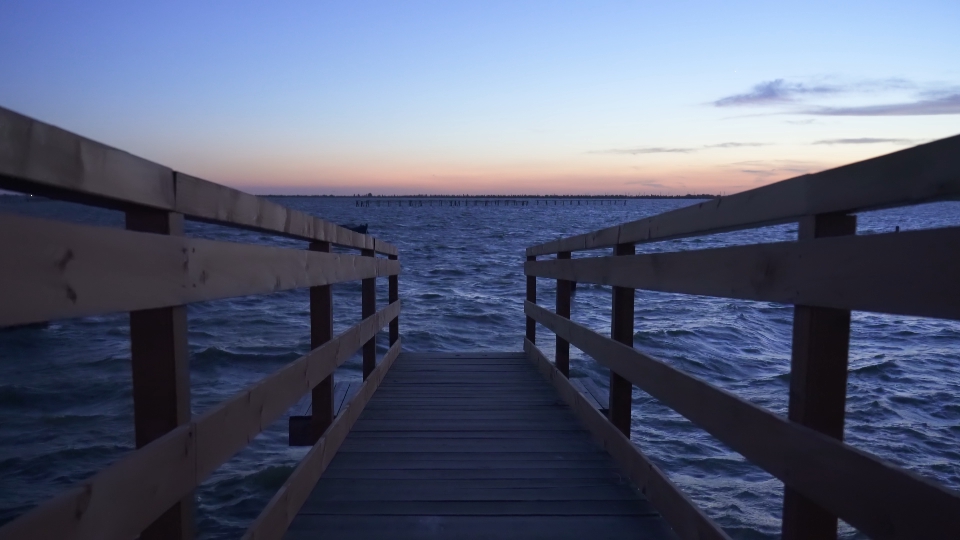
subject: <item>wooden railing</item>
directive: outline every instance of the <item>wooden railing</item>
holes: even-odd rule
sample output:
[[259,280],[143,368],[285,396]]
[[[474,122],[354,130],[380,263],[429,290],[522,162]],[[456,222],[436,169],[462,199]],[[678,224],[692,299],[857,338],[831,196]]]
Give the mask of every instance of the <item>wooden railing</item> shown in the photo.
[[[312,391],[311,439],[317,443],[247,534],[257,538],[279,538],[399,352],[398,250],[390,244],[237,190],[195,178],[0,108],[0,188],[125,211],[126,231],[0,213],[0,327],[129,311],[136,450],[85,481],[0,528],[0,538],[183,539],[193,537],[193,490],[206,478],[307,393]],[[295,289],[310,288],[311,351],[253,386],[195,418],[191,419],[186,308],[187,303]],[[309,242],[306,250],[195,239],[183,236],[184,218],[265,232]],[[331,284],[362,280],[362,321],[334,337]],[[333,418],[333,371],[362,347],[364,382],[353,401],[337,417]],[[377,366],[375,336],[389,323],[390,348]],[[389,278],[389,305],[377,311],[375,279]],[[362,250],[360,255],[331,253],[331,245]]]
[[[705,516],[629,439],[632,386],[638,386],[786,484],[782,526],[784,539],[836,538],[838,517],[873,538],[960,538],[960,494],[844,443],[843,436],[851,310],[960,320],[960,227],[857,236],[854,212],[960,198],[960,140],[958,136],[816,174],[807,175],[620,225],[527,248],[526,349],[585,421],[683,538],[727,538],[723,531]],[[783,418],[633,348],[634,289],[795,304],[788,418]],[[788,222],[799,222],[798,241],[652,254],[635,254],[635,244],[732,231]],[[578,282],[613,286],[611,338],[569,320],[571,284]],[[608,422],[568,381],[570,344],[611,370]],[[536,305],[536,277],[557,279],[556,313]],[[537,322],[557,334],[556,364],[552,366],[535,345]],[[613,256],[571,258],[572,251],[613,247]],[[536,260],[555,253],[556,259]]]

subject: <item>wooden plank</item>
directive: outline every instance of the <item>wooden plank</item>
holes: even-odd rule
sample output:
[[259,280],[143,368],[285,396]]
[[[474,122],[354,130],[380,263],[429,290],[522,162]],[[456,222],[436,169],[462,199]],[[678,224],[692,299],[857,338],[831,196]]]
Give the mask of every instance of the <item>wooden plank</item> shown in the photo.
[[[573,479],[602,477],[622,480],[622,474],[614,467],[591,467],[591,463],[585,462],[582,467],[570,468],[512,468],[471,468],[466,466],[454,469],[430,468],[395,468],[365,469],[328,467],[324,474],[323,478],[366,478],[370,479],[387,478],[428,479],[445,479],[468,480],[479,478],[569,478]],[[629,506],[637,512],[639,505],[635,502]]]
[[391,453],[432,451],[445,452],[547,452],[562,449],[568,451],[588,451],[596,448],[595,442],[588,440],[580,440],[570,437],[549,438],[505,439],[470,438],[450,439],[442,437],[437,438],[421,437],[416,439],[392,437],[380,439],[369,438],[346,441],[339,451],[344,452],[382,452]]
[[[376,278],[366,278],[361,281],[362,295],[362,316],[365,318],[376,312]],[[363,345],[362,366],[363,379],[366,379],[376,366],[376,336],[373,336],[370,340]],[[375,253],[371,250],[364,250],[361,252],[364,257],[375,258]]]
[[[530,360],[547,380],[551,382],[583,424],[604,447],[625,472],[630,479],[645,495],[671,526],[679,538],[692,540],[719,539],[730,539],[720,527],[708,517],[638,448],[629,439],[622,431],[594,408],[572,385],[569,380],[557,371],[533,343],[526,341],[525,346]],[[579,348],[577,342],[569,341]]]
[[[132,311],[129,316],[131,351],[131,365],[136,449],[142,448],[180,426],[189,423],[191,418],[190,383],[187,314],[184,306]],[[186,540],[194,537],[194,496],[192,492],[174,504],[139,534],[142,540]],[[183,236],[183,214],[151,210],[133,210],[126,213],[126,228],[133,231]]]
[[399,340],[388,351],[381,362],[366,379],[357,394],[357,398],[350,402],[345,411],[337,417],[326,433],[308,453],[243,536],[244,540],[276,539],[281,538],[318,480],[331,461],[365,406],[381,383],[382,379],[399,354],[401,345]]
[[265,198],[259,197],[225,186],[176,172],[176,210],[195,220],[276,234],[296,239],[331,243],[335,245],[359,249],[372,249],[379,253],[397,255],[397,247],[368,235],[359,233],[303,212],[284,207]]
[[[608,466],[611,462],[607,453],[595,452],[551,452],[539,454],[529,453],[454,453],[432,452],[400,454],[393,456],[383,456],[379,454],[352,453],[338,456],[336,461],[330,464],[330,468],[359,469],[411,469],[430,469],[434,470],[447,469],[516,469],[525,471],[530,469],[583,468],[587,467]],[[582,426],[578,424],[577,428],[583,430]]]
[[657,291],[895,314],[960,319],[960,270],[960,228],[938,229],[858,236],[850,236],[690,251],[615,257],[598,257],[525,263],[525,272],[542,277],[621,286]]
[[[537,299],[537,286],[536,277],[528,274],[526,278],[526,301],[536,303]],[[536,323],[533,319],[528,317],[526,320],[526,338],[532,342],[536,343]],[[527,264],[537,261],[535,256],[527,256]]]
[[603,531],[607,537],[628,540],[660,540],[672,537],[660,518],[652,516],[550,516],[546,519],[542,516],[431,516],[307,515],[285,538],[290,540],[311,539],[317,538],[317,531],[324,531],[323,538],[352,540],[363,539],[415,540],[456,538],[466,540],[498,538],[505,540],[539,538],[548,538],[554,540],[581,540],[585,538],[602,538],[597,531]]
[[602,407],[598,400],[590,393],[586,389],[583,385],[583,378],[574,378],[570,379],[571,385],[586,399],[589,404],[599,411],[602,409],[606,409],[606,407]]
[[397,255],[396,247],[367,235],[360,234],[302,212],[289,209],[265,199],[181,173],[53,126],[0,107],[0,188],[121,210],[152,209],[182,213],[193,219],[267,232],[310,241],[326,241],[349,247],[373,249],[388,255]]
[[[333,338],[333,295],[330,285],[322,285],[309,288],[311,350],[321,346]],[[306,442],[312,446],[322,435],[332,422],[336,412],[334,400],[334,373],[332,373],[311,390],[311,414],[309,436]],[[324,253],[331,253],[331,246],[329,242],[312,242],[309,250]]]
[[600,389],[592,379],[585,377],[582,381],[583,387],[589,395],[593,397],[600,405],[601,412],[608,408],[608,404],[607,397],[602,389]]
[[[571,300],[572,282],[565,280],[557,280],[556,307],[556,313],[562,316],[570,318]],[[569,343],[558,337],[556,339],[556,346],[555,363],[559,371],[569,378],[569,364],[570,354]],[[558,253],[556,258],[562,260],[571,258],[571,253],[568,251]]]
[[530,247],[525,251],[528,257],[546,255],[559,252],[609,247],[623,243],[642,243],[724,232],[794,221],[808,215],[857,212],[867,210],[911,205],[960,196],[960,136],[955,136],[886,155],[814,174],[804,175],[733,195],[719,198],[636,221]]
[[337,414],[341,413],[356,395],[363,384],[359,381],[352,381],[345,385],[345,389],[342,401],[341,401],[337,410]]
[[173,173],[170,169],[42,122],[0,107],[0,188],[81,202],[99,201],[105,206],[126,210],[135,205],[170,211],[174,210],[175,196]]
[[93,476],[1,527],[0,536],[3,540],[68,539],[133,539],[145,528],[196,486],[196,454],[194,424],[190,423],[171,432],[143,448],[131,453]]
[[802,425],[789,421],[695,377],[687,374],[533,304],[526,303],[525,312],[549,329],[562,335],[576,347],[610,369],[614,369],[630,381],[789,486],[871,537],[882,538],[950,538],[960,536],[960,495],[935,483]]
[[[392,303],[399,300],[399,275],[392,275],[388,277],[388,302]],[[389,345],[391,346],[399,340],[399,316],[390,322],[389,331]],[[398,260],[398,256],[395,254],[389,256],[389,260]]]
[[273,374],[241,393],[129,455],[63,494],[37,507],[0,528],[0,539],[9,540],[42,538],[73,539],[131,539],[203,481],[221,464],[245,446],[263,429],[287,411],[300,397],[350,357],[368,337],[386,325],[390,318],[400,311],[400,303],[395,303]]
[[[613,500],[595,501],[591,500],[525,501],[366,501],[360,506],[354,501],[344,501],[332,500],[310,508],[302,508],[300,514],[321,515],[423,515],[446,516],[464,515],[483,516],[520,516],[527,515],[550,516],[556,515],[567,516],[619,516],[626,515],[641,516],[654,516],[658,514],[648,504],[646,508],[633,500]],[[328,469],[324,474],[324,478],[330,479],[332,471]]]
[[[633,348],[634,325],[635,292],[633,288],[614,286],[612,293],[611,339]],[[629,439],[632,417],[632,384],[615,371],[611,370],[610,375],[608,416],[612,424],[622,431]],[[614,250],[614,257],[628,256],[635,254],[635,246],[628,244],[617,244]]]
[[[846,310],[798,305],[794,307],[794,314],[788,419],[806,426],[839,440],[843,440],[851,312]],[[782,532],[783,540],[836,540],[838,522],[837,517],[789,487],[785,487]],[[806,217],[800,220],[798,239],[803,240],[856,234],[856,216],[831,214]]]
[[270,293],[297,288],[329,284],[399,273],[399,262],[390,260],[161,235],[82,225],[4,214],[0,214],[0,249],[18,256],[5,259],[0,269],[0,327],[55,319],[166,307],[235,296]]
[[[637,503],[637,495],[626,485],[617,486],[611,482],[607,485],[590,485],[585,481],[563,479],[559,482],[535,481],[493,480],[487,481],[477,480],[471,481],[469,486],[458,480],[427,481],[423,480],[395,480],[325,479],[310,495],[308,504],[312,506],[335,500],[362,502],[370,499],[372,493],[376,493],[376,501],[500,501],[506,500],[523,501],[630,501]],[[478,483],[483,483],[493,486],[500,485],[504,487],[471,488]],[[520,487],[525,483],[531,487]]]

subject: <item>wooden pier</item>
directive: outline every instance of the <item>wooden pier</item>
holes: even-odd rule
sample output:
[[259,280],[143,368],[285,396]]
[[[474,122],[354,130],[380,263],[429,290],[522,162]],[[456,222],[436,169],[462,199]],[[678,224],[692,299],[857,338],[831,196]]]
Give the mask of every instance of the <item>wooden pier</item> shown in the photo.
[[[783,539],[834,539],[839,518],[873,538],[960,538],[960,493],[843,442],[851,310],[960,320],[960,227],[857,235],[856,212],[960,198],[960,136],[603,229],[530,247],[517,255],[517,281],[526,281],[526,334],[508,353],[402,353],[399,250],[393,245],[251,195],[190,176],[0,108],[0,188],[118,210],[126,214],[125,230],[0,213],[0,327],[129,312],[136,451],[1,527],[0,539],[187,540],[194,537],[194,489],[272,423],[289,414],[291,444],[311,445],[304,458],[245,533],[244,539],[367,538],[730,538],[630,438],[634,386],[646,392],[784,483]],[[788,416],[779,416],[633,348],[636,289],[795,305]],[[191,416],[186,307],[189,303],[302,289],[309,298],[311,351],[243,391],[197,416]],[[636,245],[783,223],[799,223],[797,241],[707,249],[636,254]],[[612,285],[610,332],[599,333],[572,320],[570,294],[577,282]],[[299,248],[212,241],[183,236],[185,218],[302,241]],[[337,336],[333,332],[332,285],[360,281],[362,320]],[[592,383],[570,378],[570,346],[610,371],[609,395],[603,397]],[[363,383],[338,387],[334,371],[357,352],[362,355]],[[538,279],[558,280],[555,312],[538,303]],[[557,335],[553,362],[537,346],[538,327]],[[376,306],[376,279],[388,279],[389,305]],[[378,356],[376,340],[382,331],[389,348]],[[292,409],[309,394],[309,414]],[[573,257],[575,251],[605,250],[597,256]]]
[[564,197],[489,197],[439,197],[417,198],[395,197],[360,198],[354,201],[356,207],[445,207],[504,207],[555,206],[625,206],[631,198],[627,197],[613,198],[602,198],[594,197],[586,198]]
[[669,527],[577,419],[576,415],[523,352],[511,353],[401,353],[359,417],[337,453],[291,523],[286,539],[314,538],[319,530],[328,539],[531,538],[572,539],[595,538],[674,539]]

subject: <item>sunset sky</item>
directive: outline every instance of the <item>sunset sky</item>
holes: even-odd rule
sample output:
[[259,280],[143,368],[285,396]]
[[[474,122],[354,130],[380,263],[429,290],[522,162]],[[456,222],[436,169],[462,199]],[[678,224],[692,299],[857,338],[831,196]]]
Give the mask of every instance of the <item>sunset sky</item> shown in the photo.
[[960,133],[960,1],[648,2],[342,1],[59,2],[8,0],[0,2],[0,105],[191,174],[258,193],[731,193]]

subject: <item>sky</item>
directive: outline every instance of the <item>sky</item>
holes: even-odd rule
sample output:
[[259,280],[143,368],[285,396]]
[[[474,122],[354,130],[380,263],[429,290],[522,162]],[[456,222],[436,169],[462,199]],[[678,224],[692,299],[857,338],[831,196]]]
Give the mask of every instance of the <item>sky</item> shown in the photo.
[[960,133],[960,0],[751,2],[477,1],[203,1],[181,2],[0,0],[0,105],[196,176],[260,194],[577,193],[657,194],[730,193],[880,155]]

